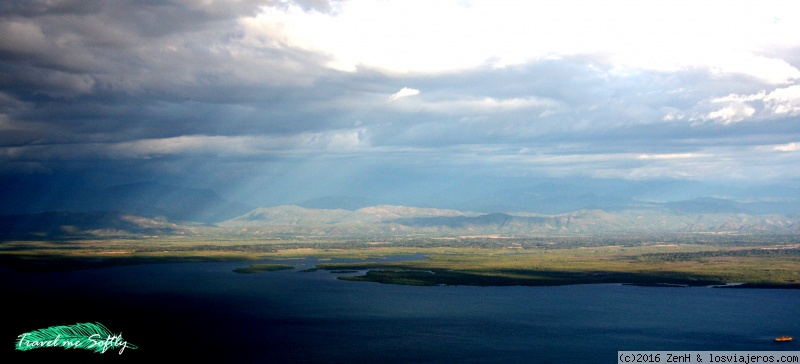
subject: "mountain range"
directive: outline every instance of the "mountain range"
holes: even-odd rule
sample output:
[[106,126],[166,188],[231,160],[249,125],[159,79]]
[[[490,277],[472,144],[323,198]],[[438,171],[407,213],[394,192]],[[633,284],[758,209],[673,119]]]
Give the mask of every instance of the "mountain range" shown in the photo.
[[759,215],[731,212],[703,213],[675,212],[668,208],[630,210],[611,212],[596,209],[549,215],[522,212],[512,213],[489,213],[465,212],[454,210],[409,207],[403,206],[374,206],[351,211],[340,209],[335,210],[311,209],[294,206],[279,206],[256,209],[236,218],[219,223],[220,227],[235,228],[255,234],[284,233],[301,233],[326,235],[357,234],[413,234],[417,233],[439,235],[502,235],[523,236],[557,234],[582,234],[665,232],[705,232],[752,233],[761,232],[784,233],[800,233],[800,217],[777,214]]
[[[593,234],[639,232],[743,232],[800,233],[800,208],[795,198],[742,200],[712,197],[702,197],[662,202],[633,197],[614,199],[593,194],[573,196],[558,209],[554,209],[557,192],[548,197],[541,194],[528,194],[517,199],[519,206],[541,201],[544,207],[538,211],[534,208],[512,210],[514,203],[506,210],[500,205],[482,210],[464,210],[449,208],[406,206],[380,203],[372,199],[348,196],[327,196],[299,202],[295,204],[257,208],[225,199],[209,189],[199,189],[150,183],[134,183],[114,186],[90,193],[72,193],[63,191],[69,198],[54,199],[59,203],[33,203],[17,212],[0,215],[0,236],[7,239],[15,237],[118,236],[216,234],[242,234],[258,236],[274,234],[321,235],[358,235],[371,234],[490,235]],[[32,197],[24,194],[2,196],[8,210],[16,200]],[[575,210],[563,211],[565,206],[573,206]],[[49,206],[52,210],[36,211]]]

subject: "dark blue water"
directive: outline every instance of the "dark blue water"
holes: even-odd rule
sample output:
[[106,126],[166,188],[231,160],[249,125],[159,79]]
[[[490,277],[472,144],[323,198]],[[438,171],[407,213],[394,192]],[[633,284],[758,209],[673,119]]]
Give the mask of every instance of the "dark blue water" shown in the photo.
[[800,290],[763,289],[661,288],[614,285],[585,285],[554,287],[416,287],[336,280],[338,274],[322,271],[303,273],[297,270],[314,266],[315,260],[291,261],[299,267],[295,270],[242,275],[231,271],[244,263],[198,263],[132,266],[57,273],[15,273],[7,270],[1,271],[3,291],[9,293],[2,334],[6,349],[12,348],[17,335],[40,328],[84,322],[100,322],[140,347],[120,355],[46,349],[25,352],[3,351],[16,362],[35,359],[140,361],[173,358],[201,360],[205,362],[414,363],[515,363],[614,363],[618,350],[800,350],[798,343],[776,344],[771,340],[778,335],[800,335]]

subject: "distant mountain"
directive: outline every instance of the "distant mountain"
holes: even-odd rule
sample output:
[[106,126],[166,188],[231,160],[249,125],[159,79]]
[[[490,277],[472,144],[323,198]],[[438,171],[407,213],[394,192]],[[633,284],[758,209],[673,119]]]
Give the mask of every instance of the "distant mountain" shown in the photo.
[[7,215],[0,216],[0,238],[54,238],[95,236],[168,235],[179,234],[183,231],[180,226],[170,222],[151,219],[119,212],[59,212]]
[[[299,235],[314,236],[387,236],[410,235],[445,236],[478,236],[501,235],[508,236],[589,235],[624,233],[780,233],[800,234],[800,215],[725,213],[699,213],[671,210],[667,208],[631,210],[610,212],[601,210],[584,210],[552,215],[520,212],[483,214],[455,210],[384,205],[363,208],[353,211],[341,209],[312,209],[291,205],[255,209],[236,217],[216,224],[202,226],[172,222],[163,218],[144,217],[126,212],[49,212],[0,216],[0,239],[50,239],[90,237],[96,238],[153,235],[160,236],[202,234],[206,236],[235,234],[239,236]],[[718,202],[710,201],[713,207]],[[724,203],[721,209],[728,209]]]
[[800,202],[789,199],[781,201],[768,201],[740,202],[726,199],[706,197],[680,201],[670,202],[650,205],[654,207],[664,207],[675,213],[704,214],[729,213],[739,213],[760,215],[769,214],[774,214],[795,215],[800,214]]
[[[218,224],[227,228],[256,228],[260,233],[355,234],[405,233],[412,234],[478,235],[500,234],[522,236],[546,234],[591,234],[647,232],[755,232],[800,233],[800,217],[776,214],[762,215],[728,212],[729,206],[713,201],[695,201],[686,205],[677,205],[684,210],[677,211],[661,206],[655,209],[628,210],[611,212],[600,210],[584,210],[552,215],[525,213],[497,213],[483,214],[453,210],[396,206],[379,206],[364,208],[354,211],[340,210],[309,209],[296,206],[282,206],[256,209],[246,214]],[[698,213],[686,209],[706,210],[713,207],[719,211],[715,213]],[[712,207],[703,205],[708,202]]]
[[442,232],[458,233],[460,231],[469,232],[473,234],[499,234],[523,236],[535,234],[570,233],[582,234],[591,233],[623,232],[631,228],[627,219],[617,214],[608,213],[601,210],[582,210],[565,214],[547,215],[495,213],[474,216],[428,217],[418,218],[398,219],[392,222],[411,227],[420,228],[437,228]]
[[[377,205],[399,205],[491,213],[521,212],[554,215],[583,210],[600,210],[617,213],[630,210],[658,210],[669,214],[741,213],[755,215],[780,214],[790,216],[800,214],[800,189],[796,183],[788,186],[738,185],[733,186],[681,180],[641,181],[589,178],[567,178],[555,179],[517,178],[498,185],[492,180],[469,180],[449,183],[447,188],[433,190],[403,189],[400,182],[394,190],[371,189],[364,185],[355,186],[340,193],[297,202],[297,206],[314,209],[355,211]],[[118,184],[122,177],[89,176],[80,174],[56,173],[8,176],[0,176],[0,214],[20,214],[56,211],[90,212],[95,211],[121,211],[152,218],[161,217],[174,221],[197,222],[213,224],[242,215],[256,207],[292,201],[292,196],[267,192],[246,197],[245,203],[259,204],[254,206],[228,201],[213,191],[176,185],[166,182]],[[229,186],[226,193],[237,194],[236,189]]]
[[[545,214],[558,214],[581,210],[601,209],[605,211],[620,211],[641,208],[644,203],[658,205],[647,207],[699,212],[733,212],[756,213],[760,214],[775,213],[785,214],[800,213],[800,188],[775,186],[729,186],[679,180],[653,181],[636,181],[612,179],[555,179],[527,185],[522,183],[504,188],[472,191],[468,194],[452,195],[446,196],[454,203],[437,206],[466,210],[489,212],[523,211]],[[725,200],[731,204],[725,206]],[[460,196],[470,196],[467,199]]]
[[162,217],[176,221],[189,221],[207,223],[213,223],[230,219],[253,209],[249,206],[225,200],[211,190],[163,185],[155,183],[137,183],[115,186],[110,188],[101,193],[96,199],[94,207],[98,210],[123,211],[138,215],[149,217]]

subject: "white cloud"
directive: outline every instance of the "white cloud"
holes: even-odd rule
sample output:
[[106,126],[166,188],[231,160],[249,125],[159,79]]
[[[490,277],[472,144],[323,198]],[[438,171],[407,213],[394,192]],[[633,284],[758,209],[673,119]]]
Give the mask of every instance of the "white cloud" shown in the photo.
[[791,116],[795,116],[800,115],[800,85],[795,85],[788,87],[774,90],[770,94],[763,97],[765,105],[774,115]]
[[[544,117],[555,114],[564,106],[552,99],[534,97],[501,99],[490,97],[473,98],[450,100],[430,100],[418,99],[411,103],[399,104],[395,107],[401,110],[410,110],[414,112],[423,111],[439,114],[458,115],[463,115],[466,117],[476,117],[487,113],[496,112],[505,112],[517,110],[532,109],[536,109],[545,110],[540,113],[540,117]],[[392,100],[398,99],[394,94]]]
[[793,152],[800,151],[800,143],[796,142],[792,142],[787,144],[775,146],[773,149],[774,151],[789,152]]
[[643,2],[635,0],[562,0],[527,2],[508,0],[475,0],[468,3],[458,0],[427,1],[421,0],[352,0],[338,4],[337,11],[328,13],[305,11],[300,6],[264,7],[258,15],[241,21],[248,37],[274,39],[276,46],[289,46],[321,53],[329,57],[328,67],[352,72],[363,65],[392,72],[447,72],[487,65],[502,67],[538,59],[580,54],[602,54],[622,66],[661,70],[677,70],[689,67],[703,67],[721,73],[744,73],[778,85],[800,77],[800,72],[783,60],[768,58],[761,51],[797,46],[800,41],[793,34],[800,34],[800,13],[789,11],[795,4],[785,1],[741,1],[734,4],[683,0],[655,2]]
[[706,114],[700,119],[713,120],[720,123],[727,124],[748,120],[763,120],[800,115],[800,85],[794,85],[783,88],[778,88],[768,93],[764,91],[755,94],[745,95],[731,94],[727,96],[710,100],[712,105],[720,104],[724,106]]
[[420,90],[411,88],[403,87],[403,88],[394,94],[390,96],[390,101],[394,101],[399,99],[402,98],[417,95],[420,93]]
[[659,160],[682,159],[708,157],[708,154],[690,153],[672,153],[668,154],[644,154],[640,155],[635,159],[644,160]]
[[678,109],[670,107],[664,107],[666,108],[662,108],[662,113],[663,111],[664,115],[662,118],[663,121],[669,121],[682,120],[686,118],[686,116],[684,112]]
[[739,122],[749,118],[756,112],[754,108],[742,103],[733,103],[723,108],[708,114],[708,118],[716,120],[724,124],[729,124],[735,122]]

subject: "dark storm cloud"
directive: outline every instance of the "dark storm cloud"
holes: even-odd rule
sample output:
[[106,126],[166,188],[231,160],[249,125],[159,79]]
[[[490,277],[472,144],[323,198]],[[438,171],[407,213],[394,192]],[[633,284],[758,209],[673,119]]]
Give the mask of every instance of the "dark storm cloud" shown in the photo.
[[0,41],[0,80],[5,117],[10,129],[20,131],[2,138],[9,144],[103,142],[197,134],[223,135],[255,133],[278,133],[310,129],[309,123],[325,124],[311,103],[319,92],[313,86],[313,74],[323,72],[314,65],[319,56],[293,49],[254,48],[242,43],[236,22],[240,17],[252,15],[258,10],[258,2],[211,2],[198,5],[194,2],[75,2],[37,2],[4,5],[0,17],[3,36]]
[[[303,74],[313,69],[313,56],[302,52],[264,48],[257,49],[241,43],[242,34],[236,23],[242,17],[254,15],[258,9],[258,2],[210,2],[199,4],[195,2],[110,2],[92,2],[36,3],[25,6],[7,6],[2,13],[0,27],[4,36],[0,42],[4,73],[3,88],[18,95],[41,94],[57,97],[73,97],[106,93],[116,93],[157,97],[210,98],[203,89],[234,84],[238,86],[254,83],[302,84]],[[302,67],[304,72],[285,72],[292,67]],[[189,94],[184,87],[199,89]]]

